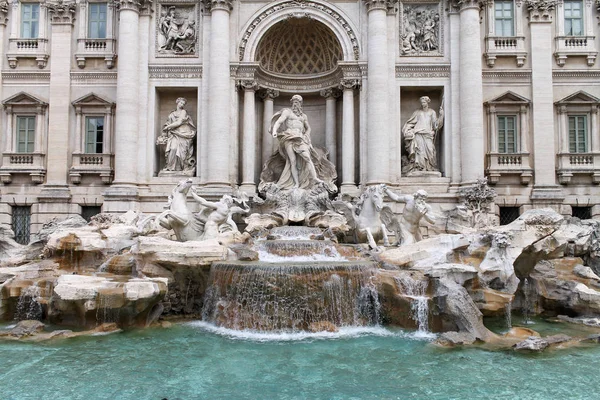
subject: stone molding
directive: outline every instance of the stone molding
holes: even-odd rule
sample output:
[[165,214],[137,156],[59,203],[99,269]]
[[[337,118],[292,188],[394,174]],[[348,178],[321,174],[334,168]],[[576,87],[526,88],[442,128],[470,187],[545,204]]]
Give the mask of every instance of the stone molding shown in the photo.
[[319,92],[320,96],[326,99],[331,98],[337,99],[337,98],[341,96],[341,91],[335,88],[326,88],[328,89],[324,89]]
[[548,23],[552,22],[553,18],[553,12],[555,9],[557,2],[556,0],[525,0],[525,4],[529,13],[529,19],[530,23],[539,22],[543,22]]
[[437,65],[433,65],[421,64],[417,65],[397,64],[395,68],[395,78],[450,78],[450,64]]
[[523,79],[529,82],[531,79],[531,71],[525,70],[526,71],[520,70],[483,70],[482,75],[483,79]]
[[298,79],[275,76],[265,73],[259,69],[256,73],[256,78],[260,85],[262,87],[289,92],[294,92],[305,93],[326,88],[335,87],[338,85],[342,75],[340,68],[330,73],[323,75],[306,79]]
[[233,9],[233,1],[231,0],[204,0],[205,8],[211,12],[215,10],[223,10],[229,12]]
[[294,16],[294,9],[298,9],[299,15],[306,17],[311,17],[307,10],[314,12],[325,14],[337,22],[341,28],[346,34],[352,46],[353,55],[355,60],[358,60],[360,56],[360,49],[358,36],[345,18],[337,11],[331,8],[329,5],[315,1],[305,0],[298,1],[294,0],[285,0],[274,4],[263,10],[250,21],[252,21],[246,28],[242,36],[238,49],[238,53],[239,61],[243,61],[245,56],[248,42],[250,38],[260,25],[267,21],[271,15],[282,11],[286,12],[285,17],[289,18]]
[[52,1],[46,1],[44,4],[48,10],[50,15],[50,20],[51,24],[56,25],[72,25],[73,23],[76,10],[76,5],[75,1],[69,0],[65,1],[61,0],[56,0]]
[[50,77],[50,72],[26,71],[2,71],[1,75],[3,80],[23,81],[30,82],[34,81],[38,82],[43,81],[48,81],[49,83]]
[[203,70],[202,66],[192,65],[149,65],[148,69],[149,71],[149,79],[201,79],[203,75]]
[[571,79],[584,78],[589,79],[593,78],[596,79],[600,78],[600,71],[596,70],[553,70],[553,78],[566,79]]
[[73,70],[70,74],[73,84],[86,85],[91,85],[100,84],[104,85],[108,83],[105,81],[112,81],[111,83],[116,85],[117,76],[117,72],[73,72]]

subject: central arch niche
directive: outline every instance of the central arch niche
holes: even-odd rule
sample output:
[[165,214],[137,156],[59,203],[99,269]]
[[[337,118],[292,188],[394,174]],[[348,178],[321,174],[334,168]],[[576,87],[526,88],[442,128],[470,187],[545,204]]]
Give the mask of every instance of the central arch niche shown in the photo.
[[320,75],[335,71],[338,61],[343,60],[343,53],[342,48],[337,38],[331,30],[322,23],[308,18],[287,19],[274,25],[260,40],[256,53],[256,60],[265,72],[281,75],[296,76],[301,75],[305,77],[313,75]]

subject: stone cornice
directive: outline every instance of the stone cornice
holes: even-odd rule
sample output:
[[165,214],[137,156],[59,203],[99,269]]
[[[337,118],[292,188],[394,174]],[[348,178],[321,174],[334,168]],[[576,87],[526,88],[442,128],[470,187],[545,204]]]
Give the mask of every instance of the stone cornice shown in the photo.
[[401,64],[397,64],[395,68],[395,74],[396,78],[446,78],[450,77],[450,65],[445,64],[441,65],[431,65],[423,64],[417,65]]
[[555,9],[557,2],[556,0],[525,0],[525,4],[529,12],[529,19],[530,23],[541,22],[549,23],[552,22],[553,16],[553,12]]
[[2,76],[3,80],[9,80],[24,81],[28,83],[32,83],[33,82],[37,83],[41,81],[44,82],[50,80],[50,72],[40,71],[15,71],[7,70],[2,72]]
[[233,0],[204,0],[204,2],[206,9],[211,11],[211,12],[215,10],[223,10],[229,12],[233,9]]
[[76,5],[75,1],[71,0],[63,1],[65,0],[54,0],[52,1],[46,1],[45,4],[50,14],[50,20],[52,24],[59,25],[72,25],[73,23],[76,9]]
[[352,90],[360,88],[361,84],[361,80],[359,79],[349,79],[343,78],[345,79],[341,79],[338,88],[341,90]]
[[198,79],[202,78],[203,72],[202,66],[192,65],[151,65],[148,67],[149,73],[149,79]]

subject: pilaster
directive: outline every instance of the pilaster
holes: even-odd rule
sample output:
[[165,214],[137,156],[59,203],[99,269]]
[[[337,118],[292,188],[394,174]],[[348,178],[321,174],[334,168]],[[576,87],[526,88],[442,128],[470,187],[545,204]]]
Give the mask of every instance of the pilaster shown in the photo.
[[272,135],[270,132],[271,122],[274,112],[274,99],[279,96],[279,90],[267,89],[260,93],[260,96],[263,100],[263,129],[262,152],[262,161],[261,165],[264,165],[276,150],[276,143],[273,139]]
[[256,194],[256,184],[255,180],[256,174],[256,113],[255,94],[259,84],[254,80],[243,80],[238,82],[238,86],[244,92],[242,146],[242,180],[241,189],[250,195]]
[[334,88],[329,88],[320,91],[320,96],[325,98],[326,105],[325,118],[325,146],[327,150],[329,160],[335,165],[337,164],[336,141],[336,134],[337,130],[336,123],[336,105],[337,99],[340,95],[340,92]]
[[360,87],[360,79],[341,79],[339,87],[342,92],[342,104],[343,108],[342,125],[342,143],[341,147],[342,153],[342,174],[341,193],[356,194],[355,161],[357,158],[356,149],[355,134],[354,95],[354,91]]

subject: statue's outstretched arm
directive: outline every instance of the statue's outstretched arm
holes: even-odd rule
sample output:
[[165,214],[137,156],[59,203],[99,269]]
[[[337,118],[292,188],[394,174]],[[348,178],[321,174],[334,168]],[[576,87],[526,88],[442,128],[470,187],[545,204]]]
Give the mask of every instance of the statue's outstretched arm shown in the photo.
[[386,193],[390,198],[391,199],[396,202],[407,203],[410,199],[411,195],[398,195],[392,191],[388,188],[384,189]]
[[216,209],[217,208],[216,204],[208,201],[196,194],[194,190],[191,191],[192,196],[196,202],[197,201],[200,204],[204,206],[212,209]]
[[427,205],[427,211],[423,216],[423,217],[427,222],[431,224],[435,224],[436,218],[432,211],[432,210],[431,206]]

